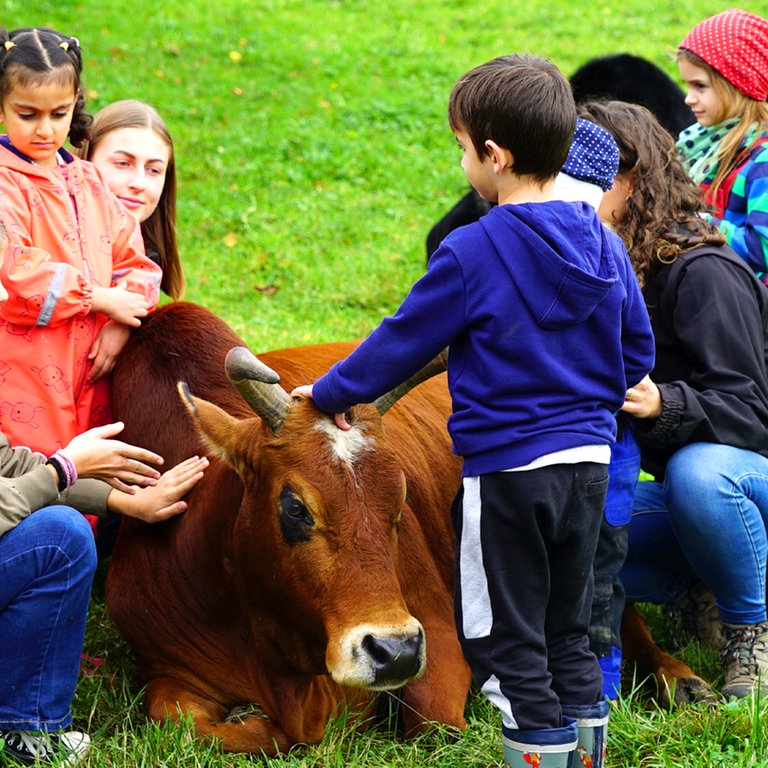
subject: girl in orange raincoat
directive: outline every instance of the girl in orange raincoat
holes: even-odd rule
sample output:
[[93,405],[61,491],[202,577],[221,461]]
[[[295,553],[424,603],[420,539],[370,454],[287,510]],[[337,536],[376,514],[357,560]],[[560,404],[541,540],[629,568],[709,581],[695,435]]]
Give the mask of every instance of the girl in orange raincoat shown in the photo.
[[82,62],[78,39],[44,28],[26,28],[0,34],[0,119],[8,134],[0,137],[0,216],[11,240],[0,265],[0,276],[10,295],[0,309],[0,428],[15,443],[46,453],[67,444],[77,433],[110,422],[109,372],[131,331],[156,306],[162,272],[145,254],[139,223],[108,190],[95,167],[61,148],[67,138],[76,147],[86,138],[91,117],[85,111],[80,82]]

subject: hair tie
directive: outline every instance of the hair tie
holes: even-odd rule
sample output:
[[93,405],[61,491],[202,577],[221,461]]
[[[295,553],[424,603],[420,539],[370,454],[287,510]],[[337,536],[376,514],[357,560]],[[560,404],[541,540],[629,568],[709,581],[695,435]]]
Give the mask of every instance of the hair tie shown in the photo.
[[8,51],[16,45],[13,41],[7,39],[4,43],[5,50]]
[[68,51],[69,47],[69,43],[66,41],[64,41],[59,44],[59,47],[63,49],[64,51]]

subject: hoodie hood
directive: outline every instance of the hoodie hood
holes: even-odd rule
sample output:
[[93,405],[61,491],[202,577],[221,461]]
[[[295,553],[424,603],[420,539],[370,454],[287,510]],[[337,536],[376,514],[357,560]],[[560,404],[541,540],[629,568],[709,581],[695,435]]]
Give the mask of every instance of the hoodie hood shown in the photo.
[[[52,177],[51,172],[54,168],[44,167],[39,165],[31,160],[14,146],[7,135],[0,135],[0,146],[9,151],[6,153],[2,153],[0,163],[4,166],[20,172],[29,177],[50,182]],[[74,156],[63,148],[58,149],[59,156],[66,166],[73,164]]]
[[[603,227],[593,208],[583,202],[552,202],[496,206],[480,221],[498,256],[538,325],[545,330],[583,323],[607,295],[618,279],[614,256],[606,239],[614,236]],[[518,253],[531,254],[536,257],[517,258]]]

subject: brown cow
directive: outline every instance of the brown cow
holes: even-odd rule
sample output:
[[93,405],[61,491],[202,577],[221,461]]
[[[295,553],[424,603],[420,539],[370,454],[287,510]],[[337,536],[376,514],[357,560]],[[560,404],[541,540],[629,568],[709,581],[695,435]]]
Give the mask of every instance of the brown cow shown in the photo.
[[[424,383],[391,408],[383,419],[372,405],[357,406],[350,414],[355,428],[344,434],[310,401],[292,401],[279,384],[252,382],[246,350],[227,357],[229,349],[244,344],[226,324],[199,306],[178,302],[156,311],[133,336],[114,373],[115,415],[127,423],[123,437],[163,454],[168,466],[203,449],[217,457],[190,496],[188,512],[156,527],[125,519],[113,557],[106,587],[107,606],[136,655],[150,718],[192,716],[198,735],[219,737],[225,750],[272,753],[321,739],[329,716],[339,704],[372,713],[377,690],[399,689],[401,725],[406,735],[423,731],[429,720],[462,729],[470,676],[456,637],[452,610],[453,548],[448,508],[459,483],[460,462],[452,453],[444,425],[451,405],[443,377]],[[313,379],[354,348],[352,344],[329,344],[266,353],[260,359],[280,375],[286,389]],[[176,382],[186,382],[185,407]]]

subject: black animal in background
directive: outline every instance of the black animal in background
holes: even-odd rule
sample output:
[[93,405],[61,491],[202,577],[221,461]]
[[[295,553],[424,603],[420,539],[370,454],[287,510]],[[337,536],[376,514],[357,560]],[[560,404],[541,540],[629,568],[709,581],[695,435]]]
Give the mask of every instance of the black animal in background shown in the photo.
[[656,65],[642,58],[628,54],[617,54],[590,60],[576,70],[569,79],[577,105],[592,100],[619,100],[641,105],[649,109],[672,135],[676,136],[685,128],[696,121],[691,109],[684,103],[685,94],[681,87]]
[[[619,100],[639,104],[649,109],[673,136],[677,136],[682,129],[692,124],[695,119],[690,109],[684,102],[685,95],[682,89],[662,70],[650,61],[630,54],[622,53],[592,59],[577,69],[569,79],[577,105],[592,100]],[[471,188],[444,217],[434,225],[426,237],[427,259],[435,251],[444,237],[454,229],[477,220],[491,209],[492,204],[483,199]]]

